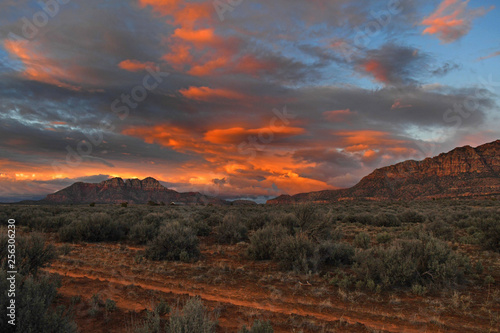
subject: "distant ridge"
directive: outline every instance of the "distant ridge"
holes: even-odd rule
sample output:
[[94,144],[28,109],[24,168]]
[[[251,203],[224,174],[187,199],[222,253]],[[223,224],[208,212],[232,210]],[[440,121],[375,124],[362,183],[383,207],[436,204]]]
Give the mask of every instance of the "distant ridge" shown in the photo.
[[142,180],[132,179],[113,178],[97,183],[90,183],[78,182],[52,194],[48,195],[36,203],[49,204],[78,204],[91,203],[106,204],[127,202],[133,204],[145,204],[151,201],[158,203],[162,202],[168,205],[172,202],[187,204],[227,204],[225,201],[214,197],[210,197],[197,192],[180,193],[165,187],[158,181],[150,176]]
[[500,140],[495,141],[473,148],[469,146],[460,147],[432,158],[427,158],[421,161],[410,160],[376,170],[364,178],[358,184],[348,189],[330,190],[292,195],[283,195],[267,201],[268,204],[277,204],[307,202],[332,202],[346,200],[372,200],[376,201],[389,200],[405,200],[496,196],[500,196]]

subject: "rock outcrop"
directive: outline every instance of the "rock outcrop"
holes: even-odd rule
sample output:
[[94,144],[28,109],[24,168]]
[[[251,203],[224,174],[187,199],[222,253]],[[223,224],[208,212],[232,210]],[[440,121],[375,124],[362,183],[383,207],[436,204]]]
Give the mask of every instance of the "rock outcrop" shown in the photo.
[[177,202],[187,204],[226,204],[226,202],[217,198],[207,196],[197,192],[180,193],[165,187],[158,181],[153,178],[149,177],[142,180],[136,179],[130,179],[124,180],[120,178],[114,178],[103,181],[100,183],[88,183],[78,182],[53,194],[48,195],[41,203],[60,204],[106,203],[118,203],[127,202],[133,204],[144,204],[150,202],[170,204],[172,202]]
[[450,198],[500,196],[500,140],[499,140],[473,148],[469,146],[460,147],[432,158],[427,158],[421,161],[410,160],[390,166],[377,169],[350,189],[332,190],[298,194],[293,196],[283,195],[267,201],[271,204],[290,203],[313,201],[318,202],[329,202],[345,200],[404,200]]

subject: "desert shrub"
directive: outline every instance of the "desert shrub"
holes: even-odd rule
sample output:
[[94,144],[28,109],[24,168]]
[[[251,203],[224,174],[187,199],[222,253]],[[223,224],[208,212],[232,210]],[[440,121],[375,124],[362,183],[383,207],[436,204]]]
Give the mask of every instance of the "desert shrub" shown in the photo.
[[162,213],[150,213],[146,215],[145,215],[141,222],[143,222],[147,224],[151,224],[157,226],[159,226],[164,219],[164,217]]
[[433,237],[422,237],[418,239],[407,239],[395,241],[388,249],[380,247],[356,253],[354,260],[355,261],[354,270],[362,280],[371,280],[386,287],[396,286],[405,287],[410,287],[415,284],[428,285],[445,285],[458,283],[463,277],[469,263],[465,258],[451,250],[447,244]]
[[270,215],[266,213],[261,213],[263,214],[255,214],[249,217],[247,221],[246,220],[246,225],[249,230],[257,230],[263,227],[272,221],[272,219]]
[[366,249],[370,247],[370,241],[371,243],[370,237],[367,233],[363,232],[357,234],[354,239],[354,245],[359,248]]
[[282,214],[276,218],[275,223],[276,224],[283,226],[288,232],[289,233],[293,235],[297,231],[299,230],[300,226],[300,222],[296,215],[291,213],[285,213],[287,214]]
[[298,230],[295,231],[305,233],[312,239],[319,241],[328,239],[331,237],[331,233],[333,226],[333,222],[326,216],[321,215],[317,210],[317,206],[310,204],[303,204],[295,206],[295,214],[298,221]]
[[396,215],[388,213],[381,213],[375,216],[374,224],[378,226],[389,227],[394,227],[402,225],[400,220]]
[[294,213],[298,220],[299,224],[300,227],[304,227],[313,224],[318,218],[317,208],[315,205],[308,203],[304,203],[306,204],[300,204],[295,206],[294,209]]
[[318,259],[318,265],[321,269],[326,266],[329,267],[336,267],[342,265],[348,265],[352,264],[355,253],[354,248],[350,244],[338,242],[325,241],[317,246],[316,251],[316,255]]
[[89,300],[89,307],[88,314],[93,317],[94,317],[98,314],[99,314],[101,306],[105,304],[103,302],[101,299],[99,294],[93,294],[91,298]]
[[273,333],[274,331],[273,327],[269,321],[264,321],[256,320],[250,329],[247,329],[245,325],[239,332],[240,333]]
[[430,234],[437,238],[439,238],[445,240],[450,240],[453,238],[454,234],[454,230],[452,226],[440,219],[439,219],[432,222],[428,222],[425,226],[425,230]]
[[152,311],[146,311],[146,318],[138,324],[134,325],[133,331],[136,333],[158,333],[169,332],[165,329],[169,327],[167,327],[165,321],[162,321],[161,316],[156,310]]
[[116,310],[116,302],[114,300],[110,299],[106,299],[104,306],[106,311],[108,312],[112,312]]
[[286,228],[280,225],[269,225],[265,227],[256,231],[250,238],[250,244],[247,251],[249,257],[255,260],[268,260],[273,258],[275,254],[277,248],[280,244],[283,238],[285,238],[288,234]]
[[377,243],[382,244],[389,243],[392,241],[392,237],[389,233],[385,232],[384,232],[377,234],[376,239]]
[[75,221],[68,225],[61,228],[58,233],[60,241],[68,242],[83,241],[92,242],[113,241],[117,241],[124,237],[126,232],[123,228],[117,221],[112,219],[110,215],[106,213],[93,213],[83,217],[79,220]]
[[284,238],[276,249],[274,258],[283,270],[290,270],[298,272],[308,273],[310,271],[315,271],[317,267],[317,264],[314,259],[315,245],[305,234],[301,233],[293,236],[290,235]]
[[[16,332],[32,332],[53,333],[77,332],[77,327],[64,307],[53,308],[53,303],[57,295],[57,289],[60,285],[60,280],[51,276],[37,274],[40,268],[45,266],[56,257],[55,249],[50,245],[46,245],[43,236],[36,234],[28,236],[17,235],[16,258],[17,271],[16,280]],[[0,254],[0,289],[3,295],[10,287],[9,274],[7,274],[7,249],[6,236],[2,236],[0,240],[1,245]],[[0,332],[11,332],[13,326],[8,323],[9,317],[4,315],[0,317]],[[0,297],[0,307],[6,309],[10,302],[8,297]]]
[[350,214],[346,216],[343,220],[344,223],[359,223],[365,225],[375,225],[375,218],[373,215],[366,213],[362,213],[360,214]]
[[148,224],[144,222],[136,224],[131,227],[128,236],[131,241],[136,244],[145,244],[150,241],[154,239],[158,232],[159,227],[153,224]]
[[[16,332],[66,333],[69,332],[77,332],[77,327],[63,306],[53,309],[52,305],[57,295],[57,289],[60,285],[60,281],[52,277],[46,276],[36,278],[32,276],[28,276],[18,287],[16,291]],[[12,326],[6,322],[9,317],[3,316],[0,320],[0,331],[10,333]],[[7,274],[2,270],[0,273],[1,282],[6,281]],[[2,308],[6,308],[8,304],[2,304]],[[23,278],[18,274],[17,279]],[[7,298],[1,297],[8,303]],[[5,303],[2,299],[1,303]]]
[[399,220],[404,223],[422,223],[426,220],[425,216],[413,210],[406,210],[406,211],[400,214],[399,216]]
[[498,217],[494,218],[492,217],[488,217],[480,222],[478,226],[482,233],[481,238],[481,244],[485,249],[500,252],[500,222],[499,224],[500,218]]
[[161,316],[166,315],[164,314],[170,313],[170,307],[168,303],[164,300],[162,298],[154,307],[154,311],[158,313]]
[[182,255],[184,260],[197,260],[200,254],[199,241],[194,231],[188,226],[177,221],[174,221],[161,228],[157,237],[153,241],[149,242],[145,252],[146,257],[153,260],[180,260]]
[[208,236],[210,233],[212,229],[206,220],[192,218],[187,221],[187,225],[189,226],[196,232],[197,236]]
[[189,333],[193,332],[200,333],[215,333],[216,329],[216,320],[212,319],[208,311],[199,298],[192,298],[187,301],[182,310],[177,309],[171,314],[167,332],[170,333]]
[[[45,239],[41,234],[34,233],[29,236],[16,236],[16,264],[17,272],[22,275],[27,275],[31,274],[36,276],[39,269],[45,267],[49,262],[57,257],[57,253],[55,247],[50,244],[46,244]],[[8,250],[8,239],[7,235],[2,235],[0,238],[0,260],[2,269],[6,271],[10,271],[7,266]]]
[[331,240],[335,241],[339,241],[344,238],[344,234],[343,230],[341,226],[337,226],[331,233]]
[[136,224],[132,225],[129,232],[128,237],[131,241],[137,244],[145,244],[153,239],[158,233],[161,224],[164,218],[163,214],[157,213],[149,213],[143,218],[141,222]]
[[221,244],[233,244],[238,242],[243,241],[248,239],[248,231],[246,227],[234,213],[229,213],[223,217],[222,223],[215,228],[217,242]]

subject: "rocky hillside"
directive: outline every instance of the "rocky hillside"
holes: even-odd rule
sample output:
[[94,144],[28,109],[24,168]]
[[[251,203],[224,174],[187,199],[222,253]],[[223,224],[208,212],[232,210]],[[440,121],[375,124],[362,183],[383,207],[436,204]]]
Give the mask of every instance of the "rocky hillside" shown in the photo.
[[78,182],[53,194],[48,195],[41,203],[61,204],[101,203],[119,203],[126,202],[134,204],[144,204],[153,201],[157,203],[162,202],[166,204],[173,202],[177,202],[187,204],[224,204],[225,202],[217,198],[209,197],[196,192],[180,193],[165,187],[158,181],[153,178],[149,177],[142,180],[136,179],[130,179],[124,180],[120,178],[114,178],[98,183],[88,183]]
[[269,204],[290,203],[311,201],[318,202],[327,202],[345,200],[400,200],[469,197],[500,196],[500,140],[474,148],[467,146],[457,148],[447,153],[441,154],[433,158],[427,158],[421,161],[406,161],[390,166],[377,169],[350,189],[332,190],[299,194],[293,196],[283,195],[268,201]]

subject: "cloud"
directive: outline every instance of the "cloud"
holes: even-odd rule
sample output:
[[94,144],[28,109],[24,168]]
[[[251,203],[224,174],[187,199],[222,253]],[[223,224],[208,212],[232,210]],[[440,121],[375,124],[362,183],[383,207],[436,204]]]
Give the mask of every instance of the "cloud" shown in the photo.
[[179,92],[185,97],[190,99],[202,101],[216,100],[221,98],[226,99],[233,99],[238,100],[247,98],[245,95],[231,90],[225,89],[214,89],[207,87],[190,87],[186,89],[181,89]]
[[413,106],[409,104],[404,105],[406,104],[402,103],[400,99],[397,99],[391,107],[391,110],[399,109],[404,108],[409,108]]
[[436,10],[429,16],[422,20],[420,24],[428,27],[424,29],[423,34],[427,34],[436,35],[444,43],[451,43],[456,41],[468,34],[472,27],[472,21],[484,15],[494,7],[487,9],[485,7],[481,7],[474,9],[468,9],[467,7],[470,1],[452,0],[443,0]]
[[302,128],[294,127],[266,127],[251,129],[247,129],[240,127],[233,127],[235,128],[221,129],[215,129],[207,131],[204,136],[205,140],[211,143],[220,144],[238,144],[247,141],[249,137],[264,138],[262,141],[273,141],[302,134],[306,131]]
[[[0,171],[13,176],[8,186],[12,193],[45,193],[43,187],[63,186],[65,181],[51,180],[55,177],[72,181],[90,175],[137,177],[153,176],[181,191],[213,189],[226,197],[261,197],[350,186],[375,168],[410,158],[421,158],[419,144],[430,142],[437,152],[450,148],[471,134],[489,127],[497,106],[495,95],[475,88],[472,82],[458,81],[455,87],[443,84],[439,78],[461,68],[472,70],[469,64],[443,60],[453,57],[420,48],[422,36],[415,36],[415,25],[422,21],[421,11],[428,3],[401,0],[401,11],[373,38],[357,49],[349,63],[334,45],[338,40],[352,45],[358,33],[377,20],[376,15],[388,10],[387,1],[330,1],[284,0],[243,2],[220,21],[211,1],[150,0],[110,1],[89,0],[77,3],[70,2],[32,41],[5,39],[0,40],[0,126]],[[172,75],[134,107],[128,106],[128,116],[122,120],[112,108],[113,101],[127,96],[144,81],[146,66],[155,64]],[[7,36],[12,31],[21,36],[22,21],[18,20],[33,10],[32,1],[9,1],[0,3],[0,35]],[[66,166],[69,148],[75,151],[100,133],[103,139],[78,166],[60,170],[52,169],[53,161]],[[14,174],[30,175],[30,182]],[[112,127],[102,129],[103,119]],[[15,191],[15,182],[20,182],[20,191]]]
[[147,68],[156,68],[156,67],[155,63],[151,62],[141,62],[137,60],[131,60],[127,59],[119,63],[118,66],[122,69],[132,72],[136,72],[144,70]]
[[372,77],[377,81],[386,85],[398,85],[415,83],[425,73],[426,65],[429,57],[415,48],[407,46],[397,45],[393,43],[388,43],[377,49],[368,50],[365,55],[355,61],[358,66],[358,70],[363,73]]
[[441,66],[432,70],[431,71],[432,74],[436,76],[444,76],[448,74],[448,73],[461,68],[461,66],[455,63],[446,63]]
[[346,110],[337,110],[327,111],[323,112],[323,116],[328,120],[330,121],[339,122],[344,121],[350,118],[354,115],[355,115],[355,112],[353,112],[349,109],[344,109]]
[[497,52],[494,52],[486,56],[481,57],[476,60],[479,61],[480,61],[492,58],[499,56],[500,56],[500,51],[495,51]]

